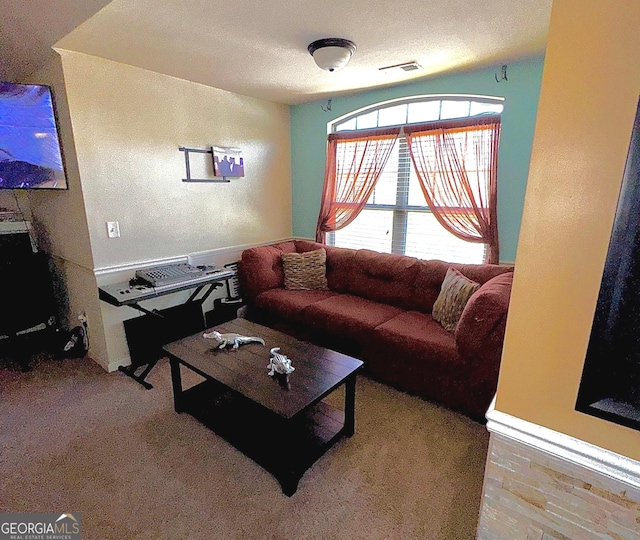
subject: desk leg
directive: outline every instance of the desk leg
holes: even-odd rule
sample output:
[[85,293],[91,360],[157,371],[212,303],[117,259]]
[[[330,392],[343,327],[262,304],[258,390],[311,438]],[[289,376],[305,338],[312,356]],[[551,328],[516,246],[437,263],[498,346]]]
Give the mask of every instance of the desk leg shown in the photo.
[[180,413],[184,411],[183,404],[183,395],[181,378],[180,365],[177,359],[173,357],[170,357],[170,363],[172,383],[174,398],[174,409],[176,413]]
[[345,412],[344,435],[351,438],[355,431],[355,400],[356,378],[356,374],[354,373],[345,381]]
[[143,364],[140,366],[134,366],[133,364],[129,366],[120,366],[118,370],[136,381],[140,384],[147,389],[152,389],[153,385],[146,381],[145,380],[146,377],[155,366],[158,362],[160,358],[157,359],[150,361],[139,375],[136,375],[136,371],[145,364]]

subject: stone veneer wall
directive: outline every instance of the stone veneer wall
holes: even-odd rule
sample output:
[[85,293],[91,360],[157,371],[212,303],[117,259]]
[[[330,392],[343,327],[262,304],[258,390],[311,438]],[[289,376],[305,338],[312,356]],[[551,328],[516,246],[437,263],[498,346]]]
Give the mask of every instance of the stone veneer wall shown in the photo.
[[[538,440],[542,448],[536,447],[535,436],[493,425],[490,418],[488,429],[492,430],[485,474],[482,505],[477,534],[478,540],[564,540],[619,539],[640,540],[640,479],[637,463],[536,425],[537,431],[544,430],[544,437]],[[562,439],[559,446],[550,441],[555,435]]]

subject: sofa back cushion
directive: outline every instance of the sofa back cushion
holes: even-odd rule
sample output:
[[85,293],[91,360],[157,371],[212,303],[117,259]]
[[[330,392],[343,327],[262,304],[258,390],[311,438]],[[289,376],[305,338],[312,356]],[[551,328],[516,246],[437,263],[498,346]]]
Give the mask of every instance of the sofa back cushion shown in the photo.
[[482,359],[488,353],[498,355],[498,360],[501,353],[512,286],[513,272],[506,272],[491,279],[484,284],[472,295],[463,311],[455,331],[455,337],[458,350],[462,357]]
[[432,312],[433,305],[438,297],[447,271],[451,264],[438,260],[419,260],[417,266],[417,270],[414,283],[414,289],[410,309],[416,310],[428,314]]
[[343,280],[344,292],[404,309],[411,309],[416,271],[417,259],[400,255],[380,253],[364,249],[356,251],[350,262],[351,266],[349,270],[348,279]]
[[317,250],[318,249],[328,247],[325,245],[314,241],[308,240],[293,240],[296,252],[300,253]]
[[418,260],[414,258],[401,255],[389,254],[363,249],[358,250],[328,246],[314,242],[302,240],[295,240],[296,249],[300,252],[315,250],[324,246],[327,255],[326,260],[328,285],[330,290],[341,293],[352,294],[369,300],[376,301],[405,309],[411,309],[415,292],[414,284]]
[[295,240],[295,246],[298,253],[303,253],[323,248],[326,253],[326,272],[329,289],[336,292],[343,293],[349,292],[349,284],[354,266],[354,258],[357,251],[353,249],[332,247],[324,244],[306,240]]
[[448,265],[456,269],[465,276],[473,281],[483,284],[497,276],[506,273],[513,273],[513,267],[493,264],[450,264]]
[[438,260],[421,260],[408,256],[380,253],[372,251],[333,247],[307,240],[295,240],[277,244],[247,249],[243,254],[241,264],[241,283],[244,294],[250,301],[262,291],[277,287],[284,287],[284,275],[281,257],[282,253],[302,253],[324,248],[326,253],[327,282],[330,290],[340,293],[350,293],[370,300],[377,301],[405,309],[431,313],[448,268],[453,267],[473,281],[483,284],[499,274],[511,272],[512,268],[496,265],[469,265],[449,263]]
[[355,257],[357,250],[345,248],[326,247],[327,257],[327,276],[329,288],[334,291],[340,293],[347,293],[350,289],[350,284],[355,265]]
[[283,253],[292,253],[297,251],[294,242],[282,242],[268,246],[260,246],[244,250],[240,261],[239,276],[243,293],[247,300],[251,301],[260,293],[270,289],[284,286],[284,275],[281,257]]
[[512,272],[512,267],[487,264],[463,264],[451,263],[438,260],[422,260],[402,255],[381,253],[364,249],[359,250],[327,246],[316,242],[304,240],[296,240],[295,245],[298,252],[312,251],[324,247],[327,254],[327,276],[329,289],[336,292],[353,294],[374,301],[378,301],[406,309],[419,311],[430,314],[437,299],[448,268],[453,267],[472,281],[483,284],[500,274]]
[[435,302],[439,295],[448,268],[454,268],[467,278],[482,285],[493,278],[504,273],[511,273],[514,268],[506,266],[489,264],[467,264],[451,263],[438,260],[420,260],[416,277],[412,309],[427,313],[431,313]]

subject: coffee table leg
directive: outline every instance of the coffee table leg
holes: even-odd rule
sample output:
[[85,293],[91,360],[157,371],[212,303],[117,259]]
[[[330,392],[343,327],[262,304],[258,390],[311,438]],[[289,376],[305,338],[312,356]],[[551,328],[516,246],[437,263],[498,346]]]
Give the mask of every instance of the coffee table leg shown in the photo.
[[286,496],[291,497],[297,490],[299,482],[301,478],[300,473],[292,471],[287,472],[282,474],[277,478],[280,484],[283,492]]
[[174,398],[174,409],[177,414],[183,412],[183,403],[181,375],[180,370],[180,366],[178,361],[175,357],[170,357],[170,363],[172,383]]
[[351,438],[355,431],[355,399],[356,375],[354,372],[345,382],[345,412],[344,435]]

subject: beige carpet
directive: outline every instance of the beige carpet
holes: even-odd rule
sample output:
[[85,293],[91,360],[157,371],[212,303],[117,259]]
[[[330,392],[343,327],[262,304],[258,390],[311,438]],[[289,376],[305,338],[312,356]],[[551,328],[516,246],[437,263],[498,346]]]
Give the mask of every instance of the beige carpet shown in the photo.
[[442,539],[461,540],[475,538],[488,436],[485,427],[457,414],[361,377],[357,381],[356,435],[337,444],[303,476],[296,494],[291,499],[282,494],[277,480],[187,414],[174,414],[168,361],[163,360],[150,375],[154,390],[146,390],[120,373],[106,374],[90,360],[53,361],[42,358],[28,374],[0,364],[0,512],[69,512],[82,517],[83,539]]

